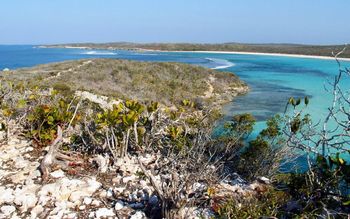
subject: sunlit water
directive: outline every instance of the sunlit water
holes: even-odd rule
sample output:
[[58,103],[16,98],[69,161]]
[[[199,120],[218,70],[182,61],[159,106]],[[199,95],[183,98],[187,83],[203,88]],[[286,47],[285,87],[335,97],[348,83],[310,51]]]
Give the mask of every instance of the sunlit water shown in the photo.
[[[251,112],[258,120],[254,136],[264,127],[266,119],[276,114],[284,111],[286,103],[289,97],[303,97],[308,96],[310,99],[310,104],[307,109],[314,121],[322,121],[327,111],[327,107],[331,102],[331,95],[325,91],[324,87],[328,79],[333,80],[334,76],[338,73],[338,64],[333,60],[270,56],[228,54],[196,53],[145,52],[123,51],[89,50],[75,49],[53,49],[35,48],[32,46],[0,46],[0,69],[8,68],[13,69],[47,63],[69,60],[73,60],[85,58],[106,58],[125,59],[142,61],[173,62],[179,62],[202,66],[223,71],[233,72],[236,74],[250,86],[251,90],[247,95],[237,98],[232,102],[225,106],[224,111],[228,120],[232,115],[245,112]],[[350,79],[346,78],[343,82],[344,90],[349,90],[350,86]],[[345,66],[350,67],[350,62],[341,62]]]

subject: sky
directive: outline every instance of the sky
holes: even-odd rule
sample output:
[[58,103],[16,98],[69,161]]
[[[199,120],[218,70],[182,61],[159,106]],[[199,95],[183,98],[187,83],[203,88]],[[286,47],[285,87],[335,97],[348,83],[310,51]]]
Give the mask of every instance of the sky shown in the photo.
[[85,0],[1,0],[0,5],[0,44],[46,44],[84,42],[118,42],[122,41],[143,43],[154,42],[218,43],[229,42],[254,43],[292,43],[315,44],[341,44],[350,43],[350,20],[349,16],[350,0],[215,0]]

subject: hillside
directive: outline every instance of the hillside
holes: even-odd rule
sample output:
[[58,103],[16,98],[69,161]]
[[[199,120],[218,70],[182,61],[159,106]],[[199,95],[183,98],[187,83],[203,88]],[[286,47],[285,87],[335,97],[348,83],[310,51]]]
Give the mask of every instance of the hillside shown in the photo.
[[[212,105],[222,103],[231,99],[236,95],[246,92],[249,88],[234,75],[198,67],[174,63],[151,63],[104,59],[92,59],[42,65],[31,68],[0,72],[0,218],[73,218],[191,218],[212,213],[206,188],[214,187],[216,192],[214,197],[229,199],[232,194],[241,197],[257,194],[258,188],[268,187],[266,183],[247,183],[238,191],[228,183],[221,182],[216,160],[210,163],[209,150],[215,142],[211,140],[211,131],[220,114]],[[202,100],[203,107],[198,107],[198,100]],[[165,107],[160,103],[176,107]]]
[[230,100],[235,96],[247,92],[248,88],[238,77],[231,73],[225,73],[199,67],[176,63],[154,63],[107,59],[94,59],[90,60],[71,61],[59,63],[40,65],[32,68],[21,69],[1,74],[2,78],[28,83],[34,86],[38,85],[42,87],[52,87],[58,90],[71,91],[80,90],[89,91],[96,94],[117,97],[123,99],[136,99],[140,101],[157,101],[167,105],[177,104],[184,99],[204,101],[208,103],[226,101]]

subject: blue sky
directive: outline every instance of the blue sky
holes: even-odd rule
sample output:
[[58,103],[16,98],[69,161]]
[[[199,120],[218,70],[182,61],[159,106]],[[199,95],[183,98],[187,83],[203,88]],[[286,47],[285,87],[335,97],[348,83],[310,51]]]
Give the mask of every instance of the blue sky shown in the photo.
[[349,16],[350,0],[216,0],[95,0],[3,0],[0,4],[0,44],[43,44],[77,42],[115,42],[119,41],[140,42],[187,42],[208,43],[231,42],[262,43],[295,43],[318,44],[339,44],[350,43],[350,20]]

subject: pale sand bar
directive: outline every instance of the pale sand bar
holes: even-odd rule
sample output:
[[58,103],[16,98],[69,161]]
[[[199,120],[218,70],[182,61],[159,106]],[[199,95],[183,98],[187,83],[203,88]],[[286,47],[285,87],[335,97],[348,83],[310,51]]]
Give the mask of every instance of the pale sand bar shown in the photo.
[[[272,56],[283,56],[288,57],[303,58],[322,59],[331,60],[335,60],[335,58],[334,57],[326,56],[320,56],[306,55],[292,54],[272,53],[267,53],[249,52],[245,52],[225,51],[169,51],[153,50],[149,50],[147,51],[165,52],[192,53],[203,53],[222,54],[233,54],[252,55]],[[350,61],[350,58],[338,58],[338,60],[343,61]]]

